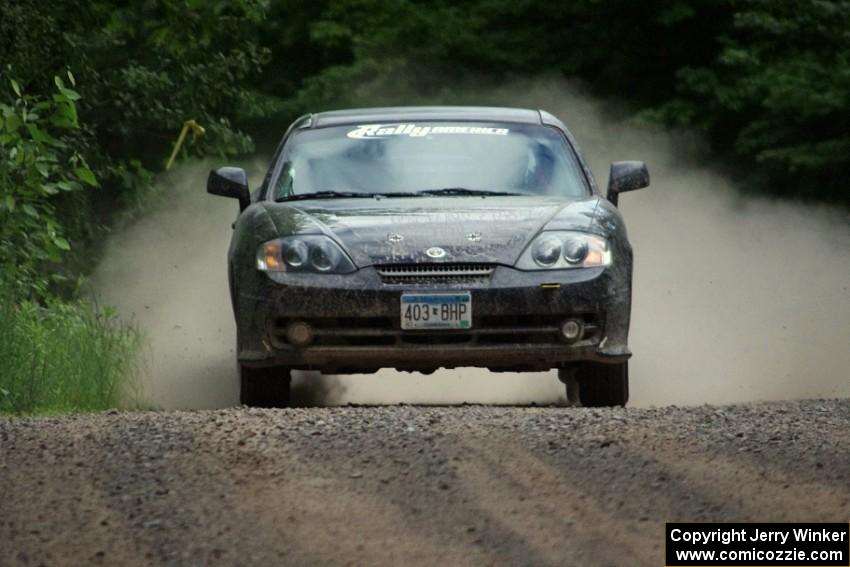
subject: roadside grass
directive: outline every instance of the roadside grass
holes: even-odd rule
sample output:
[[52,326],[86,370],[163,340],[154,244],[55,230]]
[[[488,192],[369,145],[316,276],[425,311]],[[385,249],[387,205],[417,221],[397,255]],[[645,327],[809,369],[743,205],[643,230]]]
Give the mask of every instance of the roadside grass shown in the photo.
[[32,301],[15,301],[11,295],[0,288],[0,414],[46,414],[94,411],[130,405],[137,383],[137,355],[143,342],[136,326],[121,321],[113,311],[82,300],[67,302],[52,300],[43,305]]

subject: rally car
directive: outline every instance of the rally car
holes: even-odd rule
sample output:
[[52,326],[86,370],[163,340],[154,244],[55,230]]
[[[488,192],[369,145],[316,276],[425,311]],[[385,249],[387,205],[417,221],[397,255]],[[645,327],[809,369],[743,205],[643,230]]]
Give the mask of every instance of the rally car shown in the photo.
[[323,112],[299,117],[284,135],[262,184],[252,194],[244,170],[227,166],[210,172],[207,192],[238,199],[240,209],[228,254],[229,282],[237,329],[237,361],[240,373],[242,404],[275,407],[288,404],[291,370],[315,370],[325,373],[370,373],[382,368],[429,373],[439,368],[473,366],[498,371],[540,371],[556,368],[571,401],[587,406],[625,405],[628,399],[628,336],[631,304],[632,252],[617,204],[619,193],[648,186],[650,177],[643,162],[615,162],[611,167],[607,193],[603,197],[571,134],[557,118],[545,111],[486,107],[396,107]]

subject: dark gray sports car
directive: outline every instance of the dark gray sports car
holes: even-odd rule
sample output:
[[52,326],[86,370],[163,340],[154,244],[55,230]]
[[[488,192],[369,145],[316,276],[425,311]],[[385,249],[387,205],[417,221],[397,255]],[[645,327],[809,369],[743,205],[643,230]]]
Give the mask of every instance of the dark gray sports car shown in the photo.
[[208,192],[239,199],[240,210],[229,251],[229,281],[237,328],[237,352],[243,404],[277,407],[288,404],[291,369],[309,369],[329,373],[369,373],[385,367],[428,373],[442,367],[476,366],[498,371],[538,371],[557,368],[570,400],[588,406],[626,405],[628,397],[628,336],[631,300],[632,252],[617,205],[618,193],[648,186],[649,175],[643,162],[613,163],[606,197],[602,196],[570,133],[558,119],[544,111],[504,108],[458,107],[411,107],[335,111],[302,116],[285,133],[262,185],[250,194],[245,171],[227,166],[209,173]]

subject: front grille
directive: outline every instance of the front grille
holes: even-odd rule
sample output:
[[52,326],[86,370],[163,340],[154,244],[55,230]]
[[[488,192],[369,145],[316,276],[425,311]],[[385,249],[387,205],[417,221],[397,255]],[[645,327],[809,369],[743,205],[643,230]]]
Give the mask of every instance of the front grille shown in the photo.
[[375,266],[377,271],[381,277],[383,283],[392,285],[407,284],[453,283],[467,283],[486,282],[493,272],[495,268],[493,264],[470,263],[435,263],[433,264],[391,264]]
[[[565,315],[494,315],[473,317],[473,329],[441,330],[402,331],[397,318],[376,317],[314,318],[296,319],[309,323],[314,329],[315,339],[311,346],[359,346],[363,347],[386,346],[442,345],[463,344],[478,345],[519,344],[562,344],[559,333],[559,327]],[[584,336],[572,346],[589,346],[597,344],[601,338],[601,327],[595,315],[570,315],[584,320]],[[287,344],[286,328],[292,320],[284,318],[274,318],[270,326],[270,337],[274,346],[281,347]]]

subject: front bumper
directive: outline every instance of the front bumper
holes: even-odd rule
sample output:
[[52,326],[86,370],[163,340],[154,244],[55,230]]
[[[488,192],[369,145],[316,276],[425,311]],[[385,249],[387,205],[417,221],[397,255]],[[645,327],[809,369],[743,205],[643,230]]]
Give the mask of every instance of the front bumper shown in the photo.
[[[627,348],[631,295],[631,263],[624,267],[528,272],[498,265],[488,278],[458,282],[388,284],[374,268],[364,268],[350,275],[290,275],[275,283],[265,273],[253,272],[250,279],[233,290],[239,341],[238,360],[248,366],[284,365],[295,369],[310,369],[330,373],[370,372],[382,368],[423,371],[464,366],[486,367],[497,371],[544,370],[582,361],[623,362],[631,355]],[[400,326],[400,295],[405,292],[471,291],[472,299],[473,327],[467,330],[403,331]],[[294,321],[306,321],[316,330],[316,340],[308,347],[294,347],[286,341],[286,328]],[[559,323],[570,316],[585,322],[585,332],[581,339],[569,345],[558,336]]]

